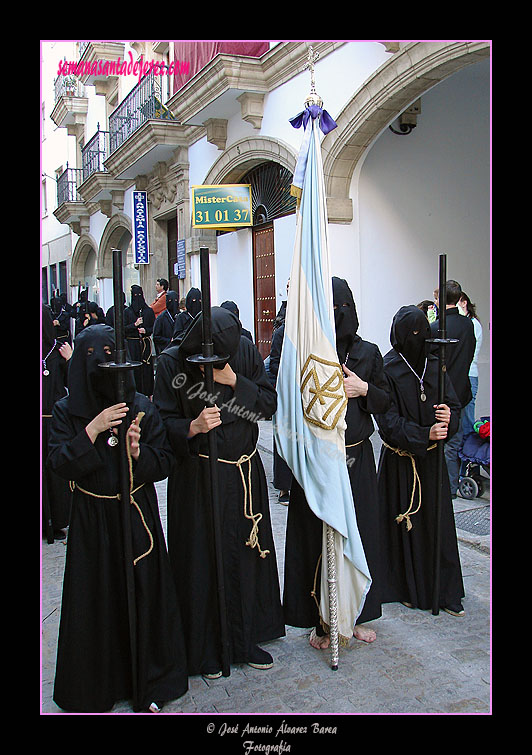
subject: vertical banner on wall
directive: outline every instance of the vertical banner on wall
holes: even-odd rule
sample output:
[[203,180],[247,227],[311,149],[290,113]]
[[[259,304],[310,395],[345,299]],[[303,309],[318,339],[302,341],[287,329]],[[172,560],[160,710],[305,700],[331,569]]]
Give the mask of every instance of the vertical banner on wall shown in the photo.
[[148,223],[147,196],[147,191],[133,191],[133,206],[134,252],[135,264],[149,264],[149,259]]
[[186,251],[185,240],[177,240],[177,274],[179,279],[184,279],[186,276]]

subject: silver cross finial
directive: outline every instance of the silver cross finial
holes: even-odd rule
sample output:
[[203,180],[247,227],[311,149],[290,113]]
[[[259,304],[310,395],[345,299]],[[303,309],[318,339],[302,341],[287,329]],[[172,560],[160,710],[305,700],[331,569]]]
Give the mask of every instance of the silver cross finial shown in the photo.
[[304,69],[310,69],[311,77],[311,90],[306,100],[305,105],[314,104],[322,107],[323,103],[320,97],[316,92],[314,75],[315,71],[315,63],[319,57],[319,53],[314,50],[312,46],[309,46],[308,51],[308,59]]
[[308,52],[308,61],[305,66],[305,69],[309,68],[311,75],[311,93],[315,93],[315,77],[314,79],[315,68],[314,63],[319,59],[319,53],[314,51],[313,47],[309,45]]

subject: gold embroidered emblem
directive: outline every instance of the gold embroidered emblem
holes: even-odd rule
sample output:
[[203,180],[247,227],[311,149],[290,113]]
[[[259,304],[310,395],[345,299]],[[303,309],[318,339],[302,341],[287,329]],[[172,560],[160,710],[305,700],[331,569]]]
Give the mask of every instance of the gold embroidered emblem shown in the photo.
[[344,411],[347,404],[347,397],[345,393],[343,375],[339,363],[326,360],[311,354],[307,359],[301,371],[301,384],[300,388],[302,397],[304,415],[308,422],[330,431],[335,428]]

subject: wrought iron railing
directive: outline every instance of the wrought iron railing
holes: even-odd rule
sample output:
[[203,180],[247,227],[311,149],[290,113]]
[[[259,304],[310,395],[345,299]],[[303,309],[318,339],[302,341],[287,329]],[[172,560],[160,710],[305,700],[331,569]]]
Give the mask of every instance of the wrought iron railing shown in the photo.
[[66,74],[68,75],[59,74],[54,82],[55,100],[56,104],[60,97],[84,97],[84,85],[72,74]]
[[101,131],[98,124],[96,133],[81,150],[82,158],[82,165],[83,181],[87,180],[94,172],[106,172],[104,161],[109,155],[109,131]]
[[57,196],[58,206],[66,202],[82,202],[83,200],[77,190],[83,179],[83,173],[82,169],[72,168],[68,168],[68,164],[65,170],[59,177],[57,181]]
[[146,121],[152,119],[176,120],[162,102],[161,81],[150,72],[131,91],[112,113],[109,118],[110,146],[110,154],[114,151]]
[[81,59],[86,49],[89,45],[92,42],[88,41],[80,41],[79,44],[79,58]]

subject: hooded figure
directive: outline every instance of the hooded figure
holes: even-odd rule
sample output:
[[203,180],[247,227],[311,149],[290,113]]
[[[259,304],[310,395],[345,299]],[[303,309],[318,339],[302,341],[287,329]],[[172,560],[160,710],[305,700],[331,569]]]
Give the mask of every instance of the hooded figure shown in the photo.
[[[344,385],[348,399],[345,438],[347,463],[358,528],[372,580],[372,584],[354,628],[354,636],[363,641],[372,642],[376,636],[373,629],[362,625],[381,616],[379,518],[377,479],[373,448],[370,438],[375,429],[371,414],[386,411],[389,405],[388,386],[383,373],[383,359],[377,346],[362,339],[357,332],[359,325],[355,303],[349,286],[345,280],[333,276],[332,281],[337,353],[344,372]],[[315,582],[315,574],[322,547],[322,523],[309,508],[302,487],[294,480],[291,489],[287,524],[284,591],[283,600],[286,624],[302,627],[315,626],[310,641],[314,647],[324,648],[329,646],[329,638],[320,625],[318,608],[311,594],[315,583],[319,587],[319,575]]]
[[52,299],[51,303],[55,332],[55,337],[59,343],[67,342],[71,345],[72,339],[70,328],[71,308],[67,301],[66,293],[62,293]]
[[183,335],[201,309],[201,291],[196,288],[191,288],[188,293],[185,300],[186,310],[179,313],[175,319],[175,323],[172,339],[175,342],[179,337]]
[[[376,419],[383,444],[379,461],[378,478],[380,502],[382,598],[383,602],[402,602],[421,609],[430,609],[432,605],[436,493],[437,459],[435,434],[441,410],[435,408],[438,403],[438,359],[428,353],[426,338],[430,337],[430,326],[423,311],[412,305],[399,308],[392,322],[390,339],[393,348],[384,357],[384,371],[390,390],[390,406],[387,412],[377,415]],[[461,603],[464,593],[449,481],[444,467],[441,506],[441,540],[440,607],[454,615],[462,615],[463,609]],[[443,404],[451,410],[445,438],[450,439],[458,429],[460,405],[451,382],[447,380]]]
[[[212,307],[212,333],[214,352],[221,360],[215,365],[214,384],[215,401],[220,410],[221,423],[210,431],[216,434],[218,461],[218,480],[225,593],[231,663],[245,663],[267,669],[272,663],[271,656],[256,644],[284,635],[276,559],[270,520],[267,486],[262,462],[256,447],[258,436],[258,420],[270,417],[276,408],[276,395],[266,376],[262,358],[254,345],[242,336],[240,321],[223,307]],[[171,344],[159,357],[154,394],[154,401],[164,422],[177,462],[168,482],[168,549],[175,577],[184,628],[183,638],[187,653],[189,674],[220,675],[222,669],[216,571],[209,478],[208,437],[204,431],[197,431],[197,421],[204,409],[207,399],[203,375],[199,366],[186,359],[202,351],[202,315],[198,314],[181,340]]]
[[[226,309],[234,314],[239,319],[239,309],[235,302],[230,300],[222,302],[221,307]],[[242,335],[247,338],[253,342],[253,338],[251,332],[247,330],[242,327]]]
[[48,446],[52,413],[54,405],[57,401],[67,395],[67,362],[58,351],[59,343],[54,331],[52,316],[49,308],[42,304],[42,359],[43,363],[42,388],[42,487],[43,531],[45,527],[45,517],[50,518],[56,539],[62,539],[66,536],[62,530],[68,526],[70,513],[71,492],[67,482],[56,475],[51,469],[46,466],[46,461],[49,451]]
[[179,310],[179,299],[176,292],[170,290],[166,292],[166,308],[156,318],[153,328],[153,338],[157,356],[168,346],[171,340],[175,323],[175,318]]
[[152,344],[151,337],[155,320],[154,312],[145,301],[142,288],[137,285],[131,285],[131,295],[130,312],[124,315],[125,327],[125,333],[129,355],[132,361],[137,361],[142,364],[134,370],[136,389],[145,395],[149,396],[153,394],[154,375],[152,353]]
[[55,403],[50,434],[48,463],[57,474],[74,484],[66,558],[53,699],[59,707],[69,711],[98,713],[110,710],[115,703],[132,697],[129,633],[122,534],[122,502],[118,497],[120,490],[119,460],[120,446],[109,445],[111,417],[122,416],[129,428],[141,411],[139,447],[135,453],[131,442],[132,497],[131,520],[137,626],[137,698],[131,702],[134,710],[147,710],[150,704],[176,699],[187,691],[188,682],[181,637],[181,622],[153,482],[167,478],[172,466],[172,452],[156,407],[146,397],[136,392],[131,372],[126,371],[126,403],[128,411],[108,409],[116,404],[112,373],[98,364],[114,359],[115,341],[113,329],[105,325],[95,325],[85,328],[76,339],[69,372],[69,395]]
[[85,289],[79,293],[78,300],[74,305],[71,315],[75,320],[75,329],[74,333],[76,337],[83,327],[85,316],[88,310],[88,289]]
[[355,338],[359,325],[355,303],[350,289],[346,281],[337,277],[332,278],[335,327],[337,352],[340,364],[344,363],[348,352]]

